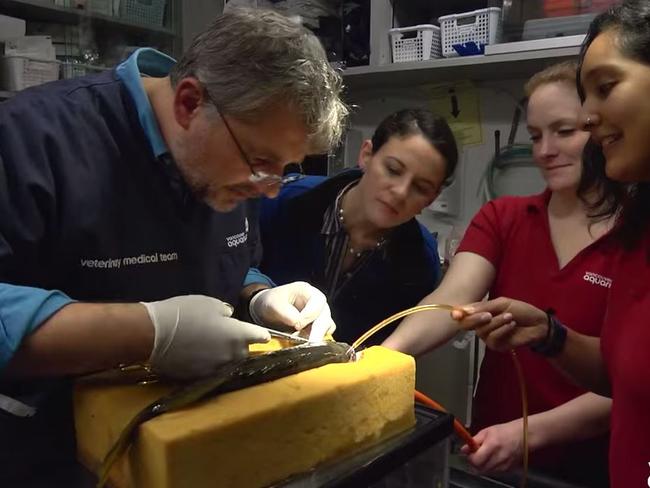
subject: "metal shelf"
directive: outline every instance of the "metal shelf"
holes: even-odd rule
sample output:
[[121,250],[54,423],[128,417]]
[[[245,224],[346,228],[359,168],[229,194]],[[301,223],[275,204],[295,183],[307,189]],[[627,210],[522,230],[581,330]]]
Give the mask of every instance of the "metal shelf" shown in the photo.
[[580,47],[574,46],[530,51],[431,60],[416,62],[395,63],[375,66],[352,67],[344,70],[343,75],[347,88],[354,92],[367,89],[388,89],[466,79],[479,81],[527,78],[547,65],[569,58],[577,57]]
[[91,20],[95,26],[104,25],[108,27],[117,28],[135,33],[167,37],[173,37],[177,34],[171,29],[164,27],[149,26],[126,21],[116,17],[100,14],[85,10],[55,6],[52,0],[0,0],[0,13],[6,14],[33,21],[52,22],[67,24],[77,24],[85,20]]

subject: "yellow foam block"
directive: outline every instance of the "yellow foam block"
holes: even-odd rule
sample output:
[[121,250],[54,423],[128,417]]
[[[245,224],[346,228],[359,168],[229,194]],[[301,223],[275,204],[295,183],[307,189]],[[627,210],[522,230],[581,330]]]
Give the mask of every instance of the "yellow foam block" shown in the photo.
[[[186,409],[162,415],[143,424],[130,451],[112,471],[110,481],[113,486],[139,488],[263,487],[370,446],[409,428],[415,423],[413,399],[415,365],[412,357],[380,347],[373,347],[364,351],[361,359],[355,363],[332,364],[238,391],[221,395]],[[95,473],[104,456],[130,418],[143,407],[170,390],[160,385],[138,386],[84,386],[75,388],[75,417],[79,458]]]

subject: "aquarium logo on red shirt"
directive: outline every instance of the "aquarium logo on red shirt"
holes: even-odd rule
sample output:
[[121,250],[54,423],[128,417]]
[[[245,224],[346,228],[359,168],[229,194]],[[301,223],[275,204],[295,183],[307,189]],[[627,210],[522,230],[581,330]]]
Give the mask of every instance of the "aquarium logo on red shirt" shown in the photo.
[[582,278],[587,282],[607,288],[611,288],[612,280],[611,278],[608,278],[596,273],[587,271]]

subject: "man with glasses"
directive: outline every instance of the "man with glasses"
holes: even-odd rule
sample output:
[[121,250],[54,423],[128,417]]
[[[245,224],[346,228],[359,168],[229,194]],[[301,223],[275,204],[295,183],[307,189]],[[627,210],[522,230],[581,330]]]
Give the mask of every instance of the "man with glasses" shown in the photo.
[[40,440],[36,443],[27,436],[8,453],[0,449],[0,485],[20,468],[24,474],[46,459],[51,467],[71,458],[73,445],[63,441],[69,427],[69,410],[39,408],[59,393],[68,398],[64,383],[56,382],[46,390],[31,387],[27,379],[75,375],[128,363],[148,362],[163,375],[186,378],[208,375],[220,364],[247,355],[249,343],[268,341],[268,331],[258,325],[301,329],[311,325],[311,339],[319,340],[334,327],[324,294],[302,281],[277,287],[254,267],[261,255],[257,225],[257,196],[275,196],[281,187],[283,166],[303,159],[306,154],[327,152],[338,140],[347,109],[340,99],[341,79],[330,66],[315,35],[280,14],[258,10],[230,10],[197,37],[178,63],[153,49],[140,49],[114,70],[26,90],[0,106],[0,264],[0,281],[30,287],[38,294],[56,289],[65,294],[50,302],[39,328],[23,314],[4,314],[3,307],[22,307],[27,287],[13,300],[1,294],[0,320],[12,339],[0,345],[0,401],[14,415],[27,412],[33,417],[15,421],[0,411],[0,433],[21,435],[24,426]]

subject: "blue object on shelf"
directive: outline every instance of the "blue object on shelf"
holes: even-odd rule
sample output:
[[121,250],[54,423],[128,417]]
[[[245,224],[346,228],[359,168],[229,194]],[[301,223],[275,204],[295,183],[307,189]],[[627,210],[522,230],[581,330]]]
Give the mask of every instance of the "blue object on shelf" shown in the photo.
[[459,56],[467,56],[484,54],[485,48],[485,44],[478,44],[475,42],[471,41],[464,44],[452,44],[453,49],[457,52]]

